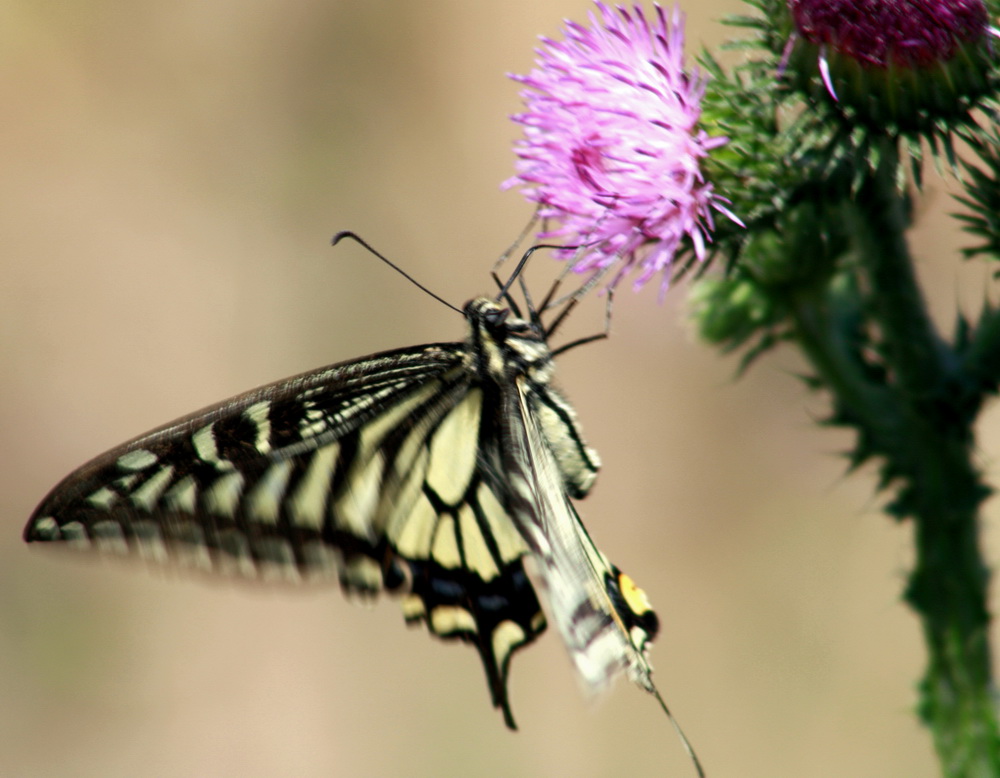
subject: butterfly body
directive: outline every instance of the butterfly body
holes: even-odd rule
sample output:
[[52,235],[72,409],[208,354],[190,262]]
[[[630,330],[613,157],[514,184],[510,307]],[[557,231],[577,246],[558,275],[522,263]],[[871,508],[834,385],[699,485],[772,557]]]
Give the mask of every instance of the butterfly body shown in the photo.
[[556,625],[587,688],[600,689],[622,671],[653,692],[645,653],[658,625],[644,595],[597,551],[569,499],[587,495],[600,465],[596,453],[584,443],[572,406],[551,386],[553,358],[536,315],[524,320],[490,298],[476,298],[464,306],[470,332],[466,341],[401,349],[317,370],[254,390],[179,420],[115,448],[72,473],[43,500],[25,528],[25,541],[48,541],[246,577],[300,581],[335,579],[351,595],[372,596],[383,590],[400,593],[407,623],[425,623],[433,635],[473,643],[482,657],[492,698],[513,729],[506,684],[512,653],[536,639],[547,624],[523,559],[533,558]]

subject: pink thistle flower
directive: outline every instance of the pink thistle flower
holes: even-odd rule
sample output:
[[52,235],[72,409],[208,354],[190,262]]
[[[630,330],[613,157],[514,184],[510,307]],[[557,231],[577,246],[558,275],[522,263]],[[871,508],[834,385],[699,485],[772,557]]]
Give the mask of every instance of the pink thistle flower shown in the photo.
[[884,68],[892,64],[908,67],[922,67],[952,58],[960,44],[981,38],[987,30],[988,16],[982,0],[790,0],[791,10],[799,33],[813,44],[829,44],[867,66]]
[[989,27],[988,12],[982,0],[788,0],[798,34],[808,42],[820,48],[819,66],[827,91],[836,99],[830,71],[829,55],[835,53],[853,60],[864,69],[882,71],[892,68],[916,70],[947,63],[956,57],[962,47],[983,40],[988,34],[996,37],[997,31]]
[[665,291],[672,261],[683,239],[689,235],[697,258],[702,259],[713,228],[713,208],[738,222],[704,178],[699,164],[709,151],[727,142],[725,137],[711,137],[697,127],[706,82],[697,74],[684,72],[683,19],[676,9],[669,23],[662,8],[655,5],[655,19],[648,21],[639,7],[613,9],[597,1],[598,18],[590,12],[589,27],[567,20],[564,41],[543,38],[535,69],[528,75],[510,77],[530,88],[521,93],[527,110],[511,118],[524,126],[524,138],[515,144],[517,175],[505,182],[503,187],[521,186],[524,197],[539,204],[539,217],[557,225],[540,236],[583,246],[582,252],[561,251],[562,258],[576,257],[575,272],[602,274],[619,260],[622,265],[608,286],[616,285],[628,271],[638,267],[637,289],[661,272]]

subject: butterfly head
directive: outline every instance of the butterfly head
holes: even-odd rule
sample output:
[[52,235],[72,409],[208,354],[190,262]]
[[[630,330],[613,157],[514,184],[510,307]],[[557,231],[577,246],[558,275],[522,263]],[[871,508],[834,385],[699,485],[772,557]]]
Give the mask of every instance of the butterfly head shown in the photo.
[[464,307],[464,313],[469,323],[471,352],[481,355],[479,367],[482,376],[504,384],[517,376],[526,374],[539,383],[547,383],[552,369],[552,356],[544,335],[534,323],[520,317],[517,311],[486,297],[479,297],[469,301]]

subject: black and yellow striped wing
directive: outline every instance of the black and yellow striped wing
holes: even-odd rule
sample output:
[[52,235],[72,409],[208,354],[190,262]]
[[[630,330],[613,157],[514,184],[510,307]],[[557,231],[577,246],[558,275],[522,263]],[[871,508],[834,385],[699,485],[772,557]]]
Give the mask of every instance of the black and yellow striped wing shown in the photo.
[[349,595],[372,596],[383,590],[399,593],[407,622],[424,622],[435,636],[472,642],[481,654],[494,704],[514,727],[506,688],[510,656],[544,631],[546,622],[522,559],[534,555],[555,621],[585,683],[598,689],[623,670],[651,691],[645,650],[657,627],[648,602],[594,547],[568,497],[586,495],[596,475],[597,457],[584,443],[570,405],[551,387],[552,357],[536,319],[524,321],[485,297],[467,304],[468,341],[402,349],[318,370],[249,392],[168,425],[114,449],[72,473],[45,498],[24,529],[26,541],[60,541],[71,546],[240,576],[296,581],[337,579]]

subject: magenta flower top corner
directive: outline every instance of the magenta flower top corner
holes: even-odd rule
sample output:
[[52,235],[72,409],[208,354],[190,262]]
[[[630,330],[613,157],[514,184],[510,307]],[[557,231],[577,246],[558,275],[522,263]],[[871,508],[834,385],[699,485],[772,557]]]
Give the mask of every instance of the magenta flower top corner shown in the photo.
[[885,68],[894,65],[909,68],[923,67],[950,60],[960,45],[980,39],[989,31],[987,10],[982,0],[788,0],[796,27],[805,39],[817,45],[828,45],[851,57],[866,67]]
[[524,137],[515,144],[517,174],[504,183],[505,187],[520,186],[526,198],[539,204],[539,215],[552,225],[541,237],[585,247],[579,251],[562,251],[563,258],[576,257],[575,272],[603,274],[619,264],[608,286],[614,286],[630,271],[637,270],[636,289],[659,274],[664,290],[669,280],[671,263],[684,237],[691,237],[696,255],[703,258],[713,225],[713,209],[735,219],[702,174],[701,163],[710,150],[727,142],[725,137],[711,137],[698,126],[705,83],[697,73],[685,72],[683,17],[675,10],[670,20],[662,8],[654,5],[655,18],[647,19],[640,7],[613,9],[598,1],[587,26],[567,20],[564,41],[542,38],[535,69],[527,76],[510,76],[529,88],[522,92],[526,110],[512,118],[523,126]]
[[816,64],[827,92],[835,100],[842,100],[880,124],[917,125],[949,117],[991,89],[986,73],[990,67],[997,30],[990,26],[988,11],[983,0],[787,0],[797,33],[788,43],[793,47],[797,38],[816,51]]

